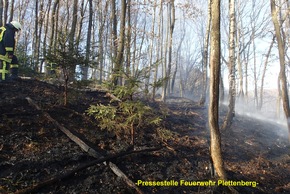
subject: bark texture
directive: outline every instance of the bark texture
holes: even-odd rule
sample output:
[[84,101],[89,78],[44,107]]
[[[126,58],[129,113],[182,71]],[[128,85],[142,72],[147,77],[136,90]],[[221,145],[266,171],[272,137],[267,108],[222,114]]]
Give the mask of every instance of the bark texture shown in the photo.
[[209,115],[209,124],[211,139],[210,152],[211,150],[211,156],[215,170],[220,179],[226,179],[226,173],[224,167],[222,156],[221,147],[221,138],[220,134],[218,121],[219,115],[219,93],[220,71],[220,54],[221,56],[220,49],[220,0],[212,0],[212,29],[210,34],[211,38],[210,45],[211,43],[210,58],[210,89]]

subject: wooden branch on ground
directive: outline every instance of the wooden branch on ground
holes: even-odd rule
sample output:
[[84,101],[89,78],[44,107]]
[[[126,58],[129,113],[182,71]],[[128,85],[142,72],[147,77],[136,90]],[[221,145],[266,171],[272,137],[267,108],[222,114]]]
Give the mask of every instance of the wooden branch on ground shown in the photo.
[[111,98],[113,100],[118,102],[122,102],[123,101],[111,93],[107,92],[105,96]]
[[114,163],[110,162],[109,161],[109,166],[110,168],[117,176],[122,178],[127,184],[128,185],[136,190],[138,194],[142,194],[143,192],[137,187],[133,181],[130,180],[132,179],[130,179],[121,171],[120,170]]
[[[43,111],[31,98],[27,97],[26,99],[29,103],[29,104],[33,106],[38,110],[42,111],[42,112],[47,119],[51,122],[64,133],[73,141],[78,145],[86,152],[91,156],[95,158],[101,158],[99,159],[102,163],[109,159],[104,160],[105,158],[95,150],[86,144],[85,142],[75,135],[69,130],[64,127],[50,116],[47,112]],[[116,165],[111,162],[109,162],[109,166],[114,173],[125,181],[128,185],[129,186],[134,188],[137,192],[138,193],[142,193],[140,189],[119,169]],[[89,165],[81,168],[80,170],[101,162],[94,161],[93,164],[89,163]],[[49,181],[44,182],[44,185],[46,185],[54,183],[56,181],[47,180]],[[135,153],[142,152],[142,150],[135,150],[127,153]],[[147,149],[147,151],[155,151],[159,149],[161,149],[161,147],[157,149],[156,148],[152,149]],[[67,175],[63,178],[70,176],[71,174],[71,173]],[[117,156],[113,157],[116,158],[116,157]]]
[[51,117],[48,113],[43,111],[42,110],[31,98],[27,97],[26,99],[29,103],[29,104],[33,106],[38,110],[42,111],[45,117],[64,133],[73,141],[78,145],[82,148],[81,149],[88,153],[91,156],[97,158],[101,157],[101,154],[100,154],[93,149],[89,146],[82,140],[78,137],[74,135],[71,131],[62,126],[61,124]]
[[[15,194],[26,194],[30,193],[35,192],[44,187],[63,180],[68,177],[73,175],[80,171],[97,164],[114,159],[121,157],[122,157],[133,154],[156,151],[162,149],[162,147],[159,147],[155,148],[151,148],[140,150],[134,150],[123,152],[116,154],[107,156],[100,159],[93,160],[81,165],[78,167],[61,175],[58,175],[51,178],[50,179],[32,186],[33,187],[31,187],[16,191]],[[131,180],[130,186],[136,189],[137,193],[141,194],[142,192]],[[113,167],[117,169],[117,171],[119,171],[118,167],[112,163],[110,162]],[[119,176],[126,176],[125,174]]]

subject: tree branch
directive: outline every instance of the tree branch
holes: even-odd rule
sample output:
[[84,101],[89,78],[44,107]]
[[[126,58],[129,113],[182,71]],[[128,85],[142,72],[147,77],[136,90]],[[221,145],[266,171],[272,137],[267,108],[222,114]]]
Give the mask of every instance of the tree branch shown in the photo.
[[[151,148],[139,150],[135,150],[127,151],[112,155],[107,156],[102,158],[87,162],[88,163],[83,164],[76,168],[61,175],[57,175],[47,180],[32,186],[31,187],[16,191],[15,194],[26,194],[30,193],[35,192],[44,187],[50,185],[54,183],[59,182],[70,176],[72,176],[76,173],[87,168],[100,163],[121,157],[127,156],[128,155],[140,153],[145,152],[150,152],[159,150],[163,147],[157,147],[155,148]],[[129,185],[135,188],[138,194],[143,192],[132,182],[133,185]],[[110,162],[113,167],[118,169],[118,167],[112,163]],[[127,176],[124,174],[119,177]]]
[[[89,167],[93,165],[113,159],[119,157],[135,153],[143,152],[148,151],[155,151],[161,149],[162,147],[155,148],[151,148],[140,150],[136,150],[124,152],[114,155],[105,157],[103,156],[94,149],[88,145],[79,137],[75,135],[69,130],[64,127],[50,116],[47,112],[43,111],[30,97],[26,98],[30,105],[34,106],[37,110],[42,111],[45,117],[64,133],[73,141],[78,145],[86,152],[91,156],[95,158],[99,158],[99,159],[89,162],[77,168],[62,175],[59,175],[52,178],[29,188],[18,191],[15,193],[29,193],[33,191],[37,190],[47,185],[49,185],[61,180],[81,170]],[[120,170],[116,165],[111,162],[107,163],[111,169],[115,174],[123,179],[127,184],[129,186],[135,189],[139,194],[143,192],[142,191]]]

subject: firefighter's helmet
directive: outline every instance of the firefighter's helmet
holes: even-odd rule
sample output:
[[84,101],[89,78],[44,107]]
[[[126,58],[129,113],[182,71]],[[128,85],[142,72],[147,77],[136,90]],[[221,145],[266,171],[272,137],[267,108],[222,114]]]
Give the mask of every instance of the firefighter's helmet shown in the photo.
[[18,30],[21,30],[22,26],[21,25],[18,21],[13,21],[9,22]]

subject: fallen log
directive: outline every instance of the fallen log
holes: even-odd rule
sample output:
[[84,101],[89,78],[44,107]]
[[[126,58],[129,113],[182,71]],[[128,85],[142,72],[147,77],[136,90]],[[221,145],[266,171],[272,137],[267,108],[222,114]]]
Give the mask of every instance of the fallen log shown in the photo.
[[[43,115],[58,128],[64,133],[73,141],[78,145],[86,152],[91,156],[95,158],[97,158],[106,164],[106,160],[103,160],[104,157],[95,150],[89,146],[80,138],[75,135],[69,130],[64,127],[54,119],[46,112],[41,109],[30,97],[25,98],[29,103],[30,105],[34,106],[37,110],[42,111]],[[111,170],[118,176],[124,180],[127,184],[129,186],[133,188],[138,192],[136,193],[142,193],[140,189],[123,173],[116,165],[111,162],[107,162]],[[49,179],[48,182],[44,184],[46,185],[51,184],[55,182],[56,181],[51,182]],[[79,170],[84,169],[83,167]],[[137,154],[137,152],[139,151],[135,150]],[[157,151],[155,150],[150,150],[153,151]],[[86,168],[90,166],[92,165],[85,167]],[[95,163],[91,164],[94,165]],[[71,175],[70,173],[68,176]],[[131,152],[134,153],[134,152],[135,151]]]
[[[76,168],[61,175],[58,175],[40,183],[36,184],[32,186],[31,187],[16,191],[15,194],[26,194],[35,192],[39,190],[44,187],[60,181],[65,180],[64,179],[74,175],[78,172],[94,165],[114,159],[121,157],[122,157],[133,154],[156,151],[162,149],[162,147],[158,147],[154,148],[150,148],[141,150],[135,150],[127,151],[104,157],[103,158],[90,161]],[[135,188],[137,192],[137,193],[141,194],[142,192],[132,181],[129,183],[133,185],[129,185]],[[113,166],[113,168],[119,169],[118,168],[116,165],[110,162],[111,163],[109,164]],[[126,176],[124,173],[120,176],[123,178],[122,176]],[[118,171],[120,174],[119,170]]]

